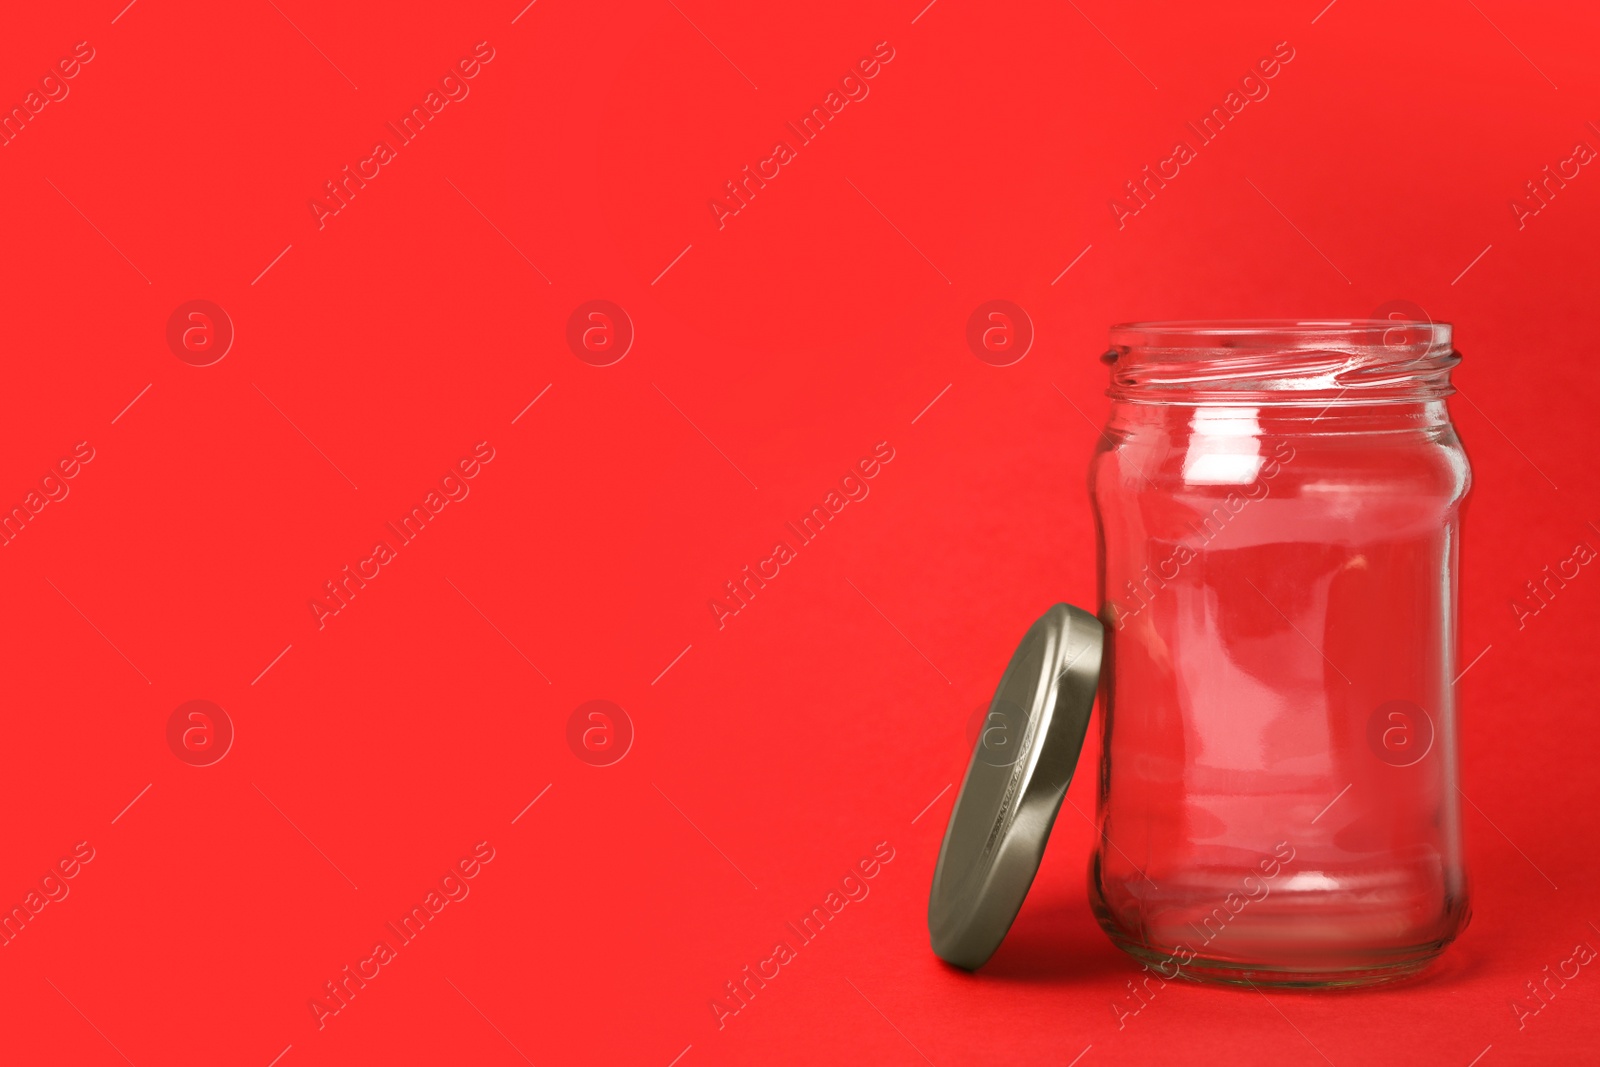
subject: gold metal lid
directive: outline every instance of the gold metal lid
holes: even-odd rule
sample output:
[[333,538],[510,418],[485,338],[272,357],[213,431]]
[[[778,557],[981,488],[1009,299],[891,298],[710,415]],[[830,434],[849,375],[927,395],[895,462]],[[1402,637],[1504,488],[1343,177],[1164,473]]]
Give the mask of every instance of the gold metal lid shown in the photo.
[[1078,760],[1096,694],[1104,639],[1102,624],[1090,613],[1066,604],[1056,604],[1029,628],[999,683],[948,824],[930,892],[928,920],[933,951],[948,963],[974,970],[990,959],[1014,921],[1037,871],[1051,829]]

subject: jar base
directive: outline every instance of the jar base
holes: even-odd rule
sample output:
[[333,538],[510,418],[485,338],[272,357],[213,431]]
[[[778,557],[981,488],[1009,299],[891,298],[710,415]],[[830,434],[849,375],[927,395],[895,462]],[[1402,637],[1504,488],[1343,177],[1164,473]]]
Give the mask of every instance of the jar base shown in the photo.
[[1179,957],[1144,944],[1130,941],[1107,929],[1108,936],[1116,946],[1139,962],[1147,964],[1162,978],[1257,988],[1303,989],[1353,988],[1391,983],[1414,977],[1422,972],[1439,957],[1448,942],[1440,941],[1393,951],[1391,958],[1380,961],[1369,960],[1346,966],[1259,964],[1197,955],[1185,962]]

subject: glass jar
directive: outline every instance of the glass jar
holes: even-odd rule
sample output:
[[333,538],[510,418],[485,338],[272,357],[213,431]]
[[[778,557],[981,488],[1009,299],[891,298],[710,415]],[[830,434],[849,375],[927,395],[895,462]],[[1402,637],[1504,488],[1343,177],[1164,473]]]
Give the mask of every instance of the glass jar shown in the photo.
[[1455,707],[1458,530],[1471,472],[1446,410],[1450,371],[1459,361],[1446,323],[1340,322],[1135,323],[1111,329],[1111,412],[1089,475],[1099,540],[1100,617],[1108,636],[1101,686],[1103,742],[1090,896],[1098,920],[1116,944],[1164,976],[1277,985],[1351,985],[1398,979],[1421,969],[1464,927],[1469,915],[1457,795]]

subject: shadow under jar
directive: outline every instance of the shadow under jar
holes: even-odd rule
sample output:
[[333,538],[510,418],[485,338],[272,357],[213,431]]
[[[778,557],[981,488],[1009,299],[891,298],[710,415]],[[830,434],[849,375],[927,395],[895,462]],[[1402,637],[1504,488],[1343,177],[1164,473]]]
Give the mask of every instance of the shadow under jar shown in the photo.
[[1118,946],[1170,977],[1291,986],[1358,985],[1398,979],[1421,970],[1467,924],[1469,910],[1457,793],[1455,711],[1457,566],[1460,514],[1471,471],[1445,408],[1456,363],[1449,324],[1372,321],[1275,322],[1137,323],[1111,329],[1111,410],[1089,477],[1099,537],[1099,593],[1108,642],[1101,683],[1103,741],[1090,895],[1098,921]]

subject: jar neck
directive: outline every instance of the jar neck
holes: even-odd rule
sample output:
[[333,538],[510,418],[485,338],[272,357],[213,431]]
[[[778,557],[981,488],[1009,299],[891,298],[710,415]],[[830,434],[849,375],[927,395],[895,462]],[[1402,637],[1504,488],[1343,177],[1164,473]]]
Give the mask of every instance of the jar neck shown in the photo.
[[1382,405],[1425,405],[1451,395],[1450,372],[1461,360],[1452,347],[1449,324],[1374,320],[1330,322],[1146,323],[1112,327],[1110,350],[1101,358],[1110,368],[1109,397],[1130,404],[1308,409],[1317,422],[1346,410]]
[[1141,438],[1153,433],[1169,440],[1185,436],[1254,437],[1289,437],[1351,434],[1438,433],[1452,424],[1444,398],[1416,401],[1393,400],[1377,403],[1342,402],[1317,406],[1236,401],[1230,403],[1150,402],[1112,398],[1105,429],[1112,438]]

